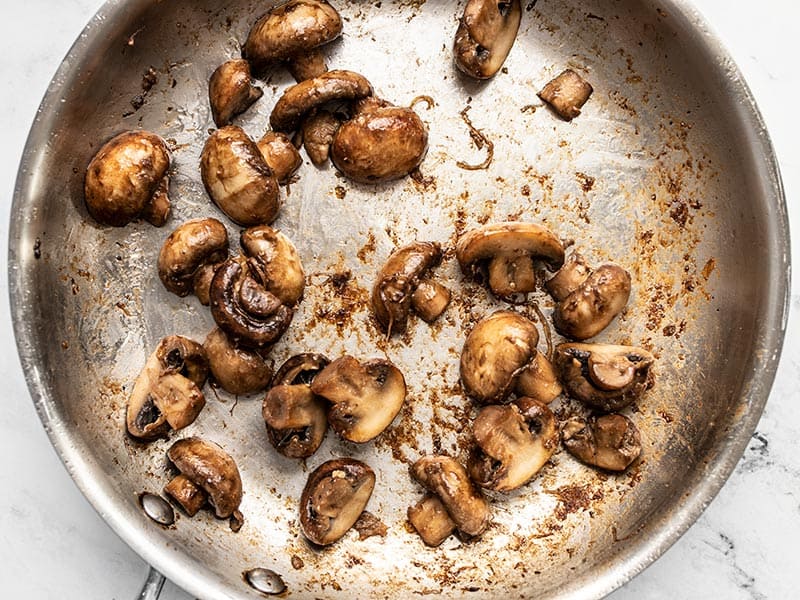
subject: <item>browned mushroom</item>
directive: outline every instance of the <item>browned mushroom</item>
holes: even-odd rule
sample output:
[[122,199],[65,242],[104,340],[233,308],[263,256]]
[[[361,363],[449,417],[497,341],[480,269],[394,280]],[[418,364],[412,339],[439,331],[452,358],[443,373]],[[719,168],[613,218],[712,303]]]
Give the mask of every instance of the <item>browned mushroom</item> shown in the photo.
[[631,420],[620,414],[610,414],[587,420],[580,417],[573,417],[566,422],[562,429],[563,443],[569,452],[587,464],[611,471],[624,471],[641,455],[641,444],[639,431]]
[[312,542],[319,545],[329,545],[339,540],[355,524],[368,502],[375,485],[375,474],[369,466],[353,458],[341,458],[325,462],[311,473],[301,495],[300,502],[300,522],[303,533]]
[[564,119],[569,121],[581,114],[581,107],[586,103],[593,91],[593,87],[572,69],[567,69],[548,83],[538,94],[541,99],[547,103]]
[[194,422],[206,403],[201,390],[206,380],[208,372],[208,361],[202,346],[191,340],[180,336],[170,336],[163,339],[148,359],[133,388],[126,410],[126,427],[131,436],[145,440],[151,440],[166,434],[171,430],[179,430]]
[[322,49],[318,47],[296,55],[287,62],[287,68],[294,79],[298,83],[305,80],[317,77],[328,71],[327,65],[324,53]]
[[227,126],[233,117],[245,111],[255,102],[262,97],[263,91],[252,84],[250,65],[246,60],[236,59],[225,62],[216,69],[209,80],[209,99],[215,124],[219,127]]
[[407,512],[408,520],[426,544],[433,547],[441,545],[451,534],[457,530],[457,526],[448,513],[445,506],[437,496],[432,494],[426,494],[417,504],[408,508]]
[[201,303],[207,296],[207,288],[210,283],[207,266],[212,274],[221,263],[227,259],[229,246],[227,231],[221,222],[212,218],[190,220],[175,229],[167,238],[161,248],[158,259],[158,274],[167,290],[182,297],[198,290]]
[[240,225],[249,226],[271,223],[277,216],[280,207],[278,183],[272,171],[265,161],[256,143],[252,141],[242,129],[236,126],[226,126],[214,132],[206,142],[201,155],[201,173],[203,182],[209,195],[215,203],[227,216]]
[[304,120],[302,126],[302,132],[303,144],[307,154],[313,163],[318,166],[322,165],[329,159],[330,147],[333,142],[334,137],[341,124],[340,120],[335,114],[323,109],[310,112]]
[[[372,309],[380,327],[390,335],[394,333],[401,333],[405,331],[410,310],[412,307],[430,322],[439,316],[449,303],[450,295],[447,289],[430,279],[425,279],[431,269],[441,261],[442,253],[440,245],[435,242],[415,242],[393,251],[381,269],[372,290],[371,301]],[[416,293],[423,282],[425,283],[420,293]]]
[[468,0],[455,37],[454,50],[455,65],[465,74],[478,79],[488,79],[495,75],[502,66],[515,41],[521,19],[521,7],[520,0]]
[[249,267],[257,276],[264,288],[276,296],[284,305],[293,306],[299,302],[302,297],[305,285],[305,275],[299,255],[294,245],[283,233],[265,225],[249,228],[241,233],[240,242],[243,252],[247,255]]
[[617,345],[568,343],[556,346],[554,362],[568,395],[589,405],[607,412],[620,410],[640,397],[642,393],[653,385],[654,376],[651,369],[654,359],[652,354],[640,348]]
[[360,362],[351,356],[346,355],[333,361],[315,377],[311,384],[311,391],[333,403],[327,415],[332,428],[344,439],[353,442],[362,443],[372,440],[387,428],[399,412],[405,399],[406,387],[402,373],[389,360],[377,359]]
[[266,388],[272,376],[272,369],[270,365],[260,353],[238,346],[232,342],[221,329],[215,328],[207,337],[203,346],[208,357],[210,369],[215,381],[225,390],[231,394],[240,395],[255,393]]
[[545,404],[550,403],[562,393],[563,389],[557,372],[554,366],[542,352],[537,352],[533,361],[519,373],[516,383],[515,391],[520,395],[533,398]]
[[336,132],[330,150],[330,157],[335,166],[348,178],[361,183],[379,183],[393,180],[403,177],[419,166],[425,155],[428,145],[428,133],[425,125],[416,113],[410,108],[393,106],[387,102],[373,98],[367,98],[356,105],[352,118],[341,125]]
[[544,260],[551,269],[559,269],[564,262],[564,248],[560,240],[549,230],[533,223],[511,222],[502,222],[488,225],[469,231],[458,239],[456,247],[456,256],[465,275],[482,277],[485,262],[488,270],[488,284],[493,293],[502,299],[516,294],[532,292],[535,288],[536,278],[533,263],[536,259]]
[[473,423],[473,433],[477,446],[470,458],[468,468],[471,478],[481,487],[504,492],[516,489],[529,481],[545,464],[557,448],[559,437],[556,418],[546,405],[531,398],[523,397],[506,406],[492,405],[482,408]]
[[[189,437],[176,442],[168,449],[167,456],[181,474],[177,476],[178,482],[172,481],[165,489],[165,493],[177,492],[173,496],[187,510],[187,514],[194,515],[199,500],[205,495],[212,506],[217,517],[222,519],[231,517],[235,520],[241,520],[241,515],[237,514],[242,498],[242,483],[238,468],[231,456],[215,443],[206,441],[196,437]],[[198,491],[192,490],[193,485]]]
[[162,226],[166,221],[170,212],[168,192],[170,157],[166,144],[161,137],[146,131],[127,131],[116,136],[102,146],[92,159],[87,168],[84,183],[84,196],[87,209],[90,215],[101,224],[121,227],[138,218],[143,218],[155,226]]
[[272,171],[279,183],[283,184],[287,183],[292,175],[298,170],[302,163],[302,159],[299,153],[288,137],[284,134],[271,131],[267,131],[264,136],[256,143],[265,161]]

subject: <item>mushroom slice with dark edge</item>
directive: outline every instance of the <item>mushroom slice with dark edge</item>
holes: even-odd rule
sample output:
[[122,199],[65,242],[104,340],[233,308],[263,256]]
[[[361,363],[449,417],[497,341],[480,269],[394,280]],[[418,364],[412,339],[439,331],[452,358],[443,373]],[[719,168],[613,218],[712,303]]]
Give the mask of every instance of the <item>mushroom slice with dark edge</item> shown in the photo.
[[521,19],[521,7],[520,0],[468,0],[455,36],[454,49],[455,63],[459,70],[473,78],[488,79],[495,75],[502,66],[512,47],[516,38]]
[[148,359],[133,388],[126,410],[126,427],[131,436],[145,440],[151,440],[164,435],[171,430],[178,430],[194,422],[206,402],[201,390],[206,380],[208,372],[208,363],[203,346],[191,340],[180,336],[170,336],[163,339]]
[[[181,474],[177,476],[178,484],[170,482],[164,490],[169,494],[180,491],[174,498],[183,505],[186,498],[192,496],[192,485],[203,492],[214,509],[216,517],[221,519],[230,518],[232,528],[240,526],[242,519],[238,509],[242,499],[242,483],[239,471],[231,456],[215,443],[206,441],[196,437],[190,437],[175,442],[167,452],[167,456]],[[188,504],[190,510],[194,509],[196,501]]]
[[168,172],[170,165],[170,155],[166,144],[161,137],[146,131],[127,131],[116,136],[102,146],[89,163],[84,180],[84,196],[87,209],[90,215],[101,224],[121,227],[138,218],[143,218],[155,226],[162,226],[170,214],[170,204],[168,196]]
[[302,159],[298,151],[292,143],[290,139],[284,134],[271,131],[267,131],[257,143],[257,145],[265,161],[272,171],[279,183],[283,184],[287,183],[292,175],[298,170],[302,163]]
[[305,275],[299,255],[293,243],[283,233],[265,225],[245,229],[240,236],[240,244],[248,259],[249,268],[256,273],[264,288],[276,296],[284,305],[293,306],[299,302],[302,297],[305,285]]
[[267,224],[275,220],[280,207],[278,182],[272,171],[265,161],[256,143],[250,139],[242,129],[236,126],[226,126],[214,132],[206,142],[201,155],[201,176],[207,192],[217,206],[233,221],[244,226]]
[[260,353],[237,345],[231,341],[221,329],[215,328],[207,337],[204,343],[204,348],[208,357],[210,369],[214,379],[223,389],[232,394],[237,395],[251,394],[265,389],[269,383],[272,376],[272,369],[270,365]]
[[403,177],[419,166],[425,155],[428,145],[428,133],[425,125],[413,109],[395,106],[372,97],[357,103],[352,118],[341,125],[336,132],[330,150],[330,157],[335,167],[351,180],[362,183],[379,183],[393,180]]
[[331,145],[335,135],[341,124],[341,120],[334,114],[329,111],[322,109],[311,112],[304,120],[302,126],[303,147],[314,165],[319,166],[325,163],[329,159]]
[[303,533],[313,543],[324,546],[338,541],[355,523],[366,507],[375,485],[375,474],[369,466],[357,460],[349,458],[329,460],[321,465],[310,474],[300,498],[300,522]]
[[652,354],[640,348],[620,345],[567,343],[556,346],[554,362],[566,390],[570,396],[598,409],[608,412],[620,410],[640,397],[642,393],[653,385],[654,376],[651,368],[655,360]]
[[216,69],[209,80],[209,99],[215,124],[219,127],[227,126],[233,117],[245,111],[255,102],[262,97],[264,91],[253,85],[251,75],[249,63],[241,58],[225,62]]
[[515,390],[520,395],[533,398],[545,404],[550,403],[562,393],[563,389],[557,372],[554,366],[542,352],[537,352],[533,361],[518,374]]
[[631,420],[621,414],[610,414],[587,420],[580,417],[572,417],[562,426],[562,437],[564,445],[571,454],[587,464],[610,471],[624,471],[641,455],[641,444],[639,431]]
[[421,458],[411,466],[411,475],[430,492],[438,497],[444,506],[448,514],[460,531],[469,536],[477,536],[485,530],[489,521],[489,507],[481,492],[474,486],[463,466],[453,458],[441,455],[429,455]]
[[340,70],[332,70],[312,79],[303,81],[286,89],[277,102],[270,116],[270,123],[273,130],[287,133],[297,130],[303,117],[313,109],[335,100],[357,100],[372,95],[373,91],[369,81],[361,75],[352,71]]
[[528,482],[547,462],[558,446],[559,434],[556,418],[546,405],[531,398],[523,397],[506,406],[493,405],[482,408],[473,423],[473,433],[477,446],[469,460],[468,467],[471,478],[482,487],[503,492],[514,490]]
[[415,505],[407,509],[408,520],[426,544],[433,547],[441,545],[457,528],[456,524],[448,514],[445,506],[437,496],[432,494],[427,494]]
[[467,232],[459,238],[456,247],[456,257],[465,275],[472,276],[480,275],[485,262],[488,270],[488,284],[494,294],[501,298],[534,291],[536,282],[533,261],[537,259],[543,260],[552,271],[560,268],[564,261],[564,247],[560,240],[549,229],[532,223],[516,222],[502,222],[484,226]]
[[291,357],[281,366],[272,381],[272,387],[267,393],[262,404],[262,414],[271,444],[282,454],[291,458],[306,458],[316,452],[323,440],[327,429],[327,407],[321,399],[312,392],[310,385],[316,375],[329,364],[328,359],[320,354],[305,353]]
[[329,422],[334,430],[344,439],[352,442],[361,443],[370,441],[386,429],[401,409],[406,395],[406,385],[402,373],[389,360],[377,359],[360,362],[351,356],[346,355],[333,361],[315,377],[311,384],[311,391],[332,403],[328,416]]
[[520,373],[531,365],[536,356],[539,335],[535,325],[528,319],[512,311],[498,311],[478,323],[469,334],[465,342],[460,361],[460,372],[462,384],[467,395],[484,404],[501,403],[515,388]]
[[547,103],[564,119],[569,121],[581,114],[581,107],[587,102],[593,91],[593,87],[572,69],[567,69],[547,83],[537,96]]
[[[415,242],[393,251],[381,269],[372,290],[371,301],[372,309],[380,327],[390,335],[394,333],[401,333],[405,331],[409,314],[411,308],[419,309],[429,321],[435,319],[446,307],[450,300],[449,290],[429,279],[425,279],[431,269],[438,265],[442,257],[441,246],[435,242]],[[420,294],[416,293],[420,284],[426,280],[426,285]],[[445,300],[439,300],[441,294]]]
[[199,296],[207,296],[207,280],[205,267],[210,266],[212,272],[228,258],[229,245],[227,231],[221,222],[212,218],[190,220],[176,228],[167,238],[161,248],[158,259],[158,274],[165,287],[171,292],[183,297],[196,290],[200,291]]

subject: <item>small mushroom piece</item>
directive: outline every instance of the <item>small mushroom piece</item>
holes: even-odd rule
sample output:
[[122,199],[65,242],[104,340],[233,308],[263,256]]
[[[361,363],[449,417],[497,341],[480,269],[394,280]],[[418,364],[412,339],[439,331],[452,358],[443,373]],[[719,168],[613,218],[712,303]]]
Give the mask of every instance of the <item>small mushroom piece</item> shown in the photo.
[[260,353],[235,345],[221,329],[216,328],[207,336],[203,346],[208,357],[210,369],[214,379],[224,390],[235,395],[242,395],[254,393],[265,389],[269,383],[273,373],[270,365]]
[[284,134],[271,131],[267,131],[264,136],[256,143],[265,161],[272,171],[279,183],[283,184],[287,183],[292,175],[298,170],[302,163],[302,159],[299,153],[288,137]]
[[427,546],[436,547],[442,544],[457,528],[456,524],[451,518],[441,500],[433,494],[427,494],[415,505],[407,509],[408,520]]
[[252,141],[242,129],[236,126],[226,126],[214,132],[206,142],[201,155],[201,176],[207,192],[214,202],[227,216],[240,225],[249,226],[272,223],[277,216],[280,207],[278,182],[270,168],[265,161],[256,143]]
[[653,386],[654,377],[651,368],[655,360],[652,354],[640,348],[618,345],[567,343],[556,346],[554,362],[566,390],[570,396],[605,412],[617,411],[627,406],[640,397],[643,392]]
[[444,506],[448,514],[460,531],[469,536],[477,536],[485,530],[489,522],[489,507],[481,492],[474,486],[463,466],[453,458],[442,455],[429,455],[421,458],[411,466],[411,475],[430,492],[438,497]]
[[538,95],[542,100],[550,105],[563,119],[570,121],[581,114],[581,107],[587,102],[593,91],[593,87],[572,69],[567,69],[547,83]]
[[338,541],[355,523],[366,507],[375,485],[375,475],[372,469],[363,462],[350,458],[329,460],[321,465],[310,474],[300,498],[300,522],[303,533],[313,543],[324,546]]
[[428,149],[428,133],[427,128],[415,111],[410,108],[393,106],[383,101],[369,99],[358,104],[352,118],[341,125],[336,132],[330,150],[330,157],[335,167],[351,180],[361,183],[379,183],[398,179],[408,174],[420,165]]
[[207,503],[208,497],[204,490],[194,484],[190,479],[183,475],[178,475],[171,480],[164,488],[164,493],[174,499],[186,513],[191,518]]
[[249,63],[241,58],[225,62],[216,69],[209,80],[209,99],[215,124],[219,127],[223,127],[229,124],[233,117],[244,112],[255,102],[262,97],[264,91],[253,85],[251,75]]
[[573,417],[566,422],[562,429],[562,437],[564,445],[571,454],[587,464],[610,471],[624,471],[641,455],[641,444],[639,431],[631,420],[621,414],[610,414],[587,420],[580,417]]
[[121,227],[138,218],[143,218],[155,226],[162,226],[169,216],[170,208],[168,193],[168,172],[170,165],[170,155],[166,144],[161,137],[146,131],[127,131],[116,136],[102,146],[89,163],[84,180],[84,196],[87,209],[90,215],[101,224]]
[[377,359],[360,362],[352,356],[345,355],[333,361],[315,377],[311,384],[311,391],[332,403],[327,417],[332,428],[344,439],[352,442],[361,443],[367,442],[376,437],[388,427],[402,407],[406,394],[406,385],[402,373],[389,360]]
[[488,268],[488,284],[493,293],[502,299],[516,294],[532,292],[535,288],[535,277],[533,269],[533,260],[544,260],[549,267],[554,270],[560,268],[564,261],[564,248],[560,240],[547,228],[532,223],[512,222],[502,222],[484,226],[470,231],[460,237],[456,246],[456,257],[465,276],[481,276],[484,263]]
[[180,336],[170,336],[163,339],[148,359],[142,371],[136,380],[126,409],[126,426],[130,435],[143,440],[151,440],[187,426],[195,420],[206,403],[201,389],[208,375],[208,361],[202,346],[191,340]]
[[524,369],[519,373],[515,390],[518,395],[533,398],[545,404],[549,404],[562,393],[563,389],[556,369],[543,353],[537,352],[534,360]]
[[298,83],[305,80],[317,77],[328,71],[324,53],[320,47],[318,47],[296,55],[287,61],[287,68],[294,79]]
[[373,91],[369,81],[361,75],[352,71],[340,70],[332,70],[312,79],[303,81],[286,89],[277,102],[270,116],[270,123],[273,130],[288,133],[298,129],[302,119],[308,112],[329,102],[337,100],[357,100],[372,95]]
[[477,445],[468,462],[468,470],[472,479],[482,487],[503,492],[517,489],[532,479],[550,458],[558,446],[559,436],[556,418],[546,405],[532,398],[522,397],[510,404],[503,406],[493,405],[482,408],[473,423],[473,434]]
[[584,257],[579,252],[573,252],[569,256],[561,268],[556,272],[554,276],[545,283],[545,288],[558,303],[562,301],[583,284],[592,272],[591,268]]
[[389,334],[405,332],[410,309],[419,306],[424,314],[431,316],[436,312],[441,313],[444,308],[440,308],[441,300],[437,295],[442,294],[446,297],[445,306],[449,300],[449,291],[440,292],[429,279],[421,293],[414,297],[418,288],[433,267],[440,263],[442,256],[441,246],[435,242],[415,242],[393,251],[380,271],[372,290],[371,301],[372,309],[380,327]]
[[320,166],[328,160],[330,153],[330,147],[333,142],[334,137],[341,124],[340,119],[334,114],[326,110],[316,110],[307,116],[302,125],[302,135],[304,147],[313,164]]
[[250,269],[256,273],[264,288],[276,296],[285,306],[293,306],[299,302],[302,297],[305,285],[305,275],[299,255],[293,243],[282,233],[266,225],[249,228],[241,233],[240,240],[241,247],[247,256]]
[[447,288],[435,281],[428,279],[423,279],[417,286],[412,295],[411,305],[415,313],[428,323],[432,323],[445,311],[451,300],[451,293]]
[[167,455],[169,459],[183,476],[207,494],[209,503],[214,507],[217,518],[229,518],[237,511],[242,499],[242,483],[238,468],[231,456],[215,443],[206,441],[196,437],[191,437],[177,441],[169,448]]
[[469,334],[465,342],[460,361],[460,374],[465,393],[483,404],[493,404],[502,402],[515,388],[520,373],[531,365],[536,356],[539,335],[535,325],[528,319],[512,311],[498,311],[478,323]]
[[158,274],[165,287],[171,292],[183,297],[194,291],[197,284],[202,291],[206,277],[204,271],[205,266],[211,266],[212,272],[227,258],[229,245],[227,231],[221,222],[212,218],[190,220],[176,228],[167,238],[161,248],[158,259]]
[[468,0],[455,37],[454,50],[455,63],[459,70],[473,78],[486,79],[493,77],[501,68],[511,49],[516,38],[521,19],[521,7],[520,0]]

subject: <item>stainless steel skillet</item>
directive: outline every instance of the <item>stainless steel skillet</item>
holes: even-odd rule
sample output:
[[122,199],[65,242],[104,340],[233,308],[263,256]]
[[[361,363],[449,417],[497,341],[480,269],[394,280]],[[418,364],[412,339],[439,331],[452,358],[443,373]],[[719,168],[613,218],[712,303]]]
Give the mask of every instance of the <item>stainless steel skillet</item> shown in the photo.
[[[430,125],[432,146],[423,169],[436,183],[423,188],[409,181],[375,189],[356,186],[306,165],[287,199],[279,224],[298,244],[312,276],[309,293],[289,339],[275,350],[276,362],[299,350],[388,356],[401,365],[411,385],[409,408],[381,444],[359,449],[329,440],[308,469],[332,455],[353,454],[376,466],[381,484],[370,506],[391,528],[387,539],[348,540],[320,554],[309,549],[298,534],[295,503],[306,474],[293,462],[279,460],[266,445],[256,399],[212,401],[192,431],[222,442],[238,460],[245,476],[247,526],[236,536],[213,519],[181,519],[173,530],[161,531],[142,515],[135,500],[139,491],[158,491],[166,481],[165,444],[132,447],[122,435],[122,413],[129,385],[160,336],[177,331],[201,339],[212,326],[206,311],[161,290],[154,268],[156,250],[168,232],[140,224],[121,230],[99,229],[87,220],[80,193],[81,172],[97,145],[122,128],[143,126],[175,140],[174,225],[189,217],[215,213],[200,187],[196,157],[210,124],[204,82],[217,63],[234,54],[250,23],[266,6],[188,2],[110,2],[91,24],[57,74],[31,135],[22,165],[12,215],[10,260],[13,310],[20,352],[37,407],[68,468],[102,515],[139,553],[189,591],[204,597],[248,597],[240,572],[256,565],[280,571],[294,596],[380,596],[439,590],[450,596],[598,596],[612,589],[650,562],[684,531],[720,487],[743,450],[768,394],[782,335],[788,273],[788,239],[780,182],[765,132],[738,72],[684,4],[540,2],[524,16],[522,32],[503,74],[486,86],[471,86],[454,75],[448,53],[458,5],[430,0],[426,3],[341,4],[348,18],[345,38],[334,48],[330,63],[364,72],[382,95],[400,104],[426,93],[438,104],[421,115]],[[362,298],[374,271],[393,246],[415,237],[452,242],[457,226],[510,217],[541,220],[595,258],[614,258],[633,270],[637,288],[626,319],[601,338],[649,344],[659,355],[659,385],[634,416],[648,441],[646,462],[631,477],[602,479],[560,454],[540,479],[517,495],[495,503],[495,529],[478,544],[427,551],[402,525],[405,508],[420,494],[407,478],[404,462],[433,447],[435,432],[443,449],[458,452],[466,434],[458,431],[467,402],[456,391],[455,357],[471,320],[495,306],[476,288],[464,285],[453,263],[444,268],[458,297],[448,320],[439,329],[416,328],[409,343],[382,344],[368,320]],[[535,90],[567,64],[585,71],[597,91],[581,117],[568,125],[536,106]],[[495,144],[496,159],[488,171],[461,172],[455,160],[480,161],[459,115],[472,96],[470,118]],[[268,85],[264,99],[240,122],[254,135],[261,134],[277,91]],[[131,105],[150,66],[160,77],[137,112]],[[337,299],[329,276],[350,270],[353,294]],[[289,77],[277,74],[272,82],[280,92]],[[304,560],[300,571],[291,566],[292,555]]]

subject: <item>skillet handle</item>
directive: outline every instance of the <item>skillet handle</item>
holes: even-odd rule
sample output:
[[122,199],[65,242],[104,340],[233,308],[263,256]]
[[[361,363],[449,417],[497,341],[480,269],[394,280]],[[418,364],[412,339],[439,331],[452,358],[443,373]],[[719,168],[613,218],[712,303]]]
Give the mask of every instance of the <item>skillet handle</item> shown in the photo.
[[137,600],[158,600],[164,584],[166,577],[152,567],[150,567],[147,577],[137,598]]

